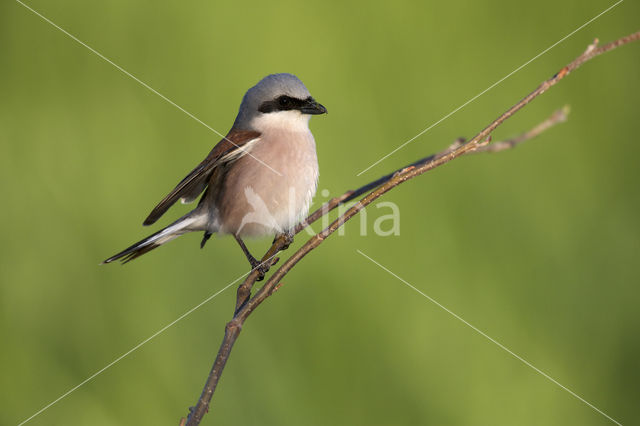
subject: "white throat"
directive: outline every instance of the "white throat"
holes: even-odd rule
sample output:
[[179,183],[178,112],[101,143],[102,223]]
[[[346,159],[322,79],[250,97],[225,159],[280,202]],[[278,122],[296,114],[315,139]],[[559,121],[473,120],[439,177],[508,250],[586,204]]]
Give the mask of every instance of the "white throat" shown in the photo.
[[300,111],[294,110],[288,111],[280,111],[268,113],[262,113],[252,119],[251,123],[251,127],[257,131],[262,132],[266,130],[276,130],[274,129],[286,130],[294,132],[309,132],[309,127],[308,126],[311,116],[307,114],[302,114]]

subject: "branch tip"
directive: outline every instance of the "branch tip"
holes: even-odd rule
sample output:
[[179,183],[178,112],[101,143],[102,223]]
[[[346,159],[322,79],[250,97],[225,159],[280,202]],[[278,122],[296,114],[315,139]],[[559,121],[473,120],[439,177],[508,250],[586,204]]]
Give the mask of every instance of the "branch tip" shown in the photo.
[[586,51],[585,49],[584,55],[587,55],[591,53],[597,48],[599,44],[599,40],[598,38],[594,38],[593,42],[589,45],[588,44]]

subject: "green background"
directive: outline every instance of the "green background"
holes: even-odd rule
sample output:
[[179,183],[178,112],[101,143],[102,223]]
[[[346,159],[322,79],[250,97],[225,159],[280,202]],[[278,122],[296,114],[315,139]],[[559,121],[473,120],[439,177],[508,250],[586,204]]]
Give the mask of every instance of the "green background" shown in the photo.
[[[401,236],[379,237],[372,232],[373,220],[389,210],[369,207],[369,235],[360,237],[358,218],[305,259],[285,279],[286,286],[251,316],[232,354],[204,424],[250,425],[530,425],[610,425],[610,421],[357,253],[362,251],[623,424],[638,424],[640,392],[639,285],[640,237],[639,148],[640,43],[611,52],[585,65],[500,128],[493,139],[509,137],[536,124],[565,103],[572,105],[570,120],[515,150],[460,159],[395,189],[383,199],[397,204],[401,212]],[[220,138],[14,1],[0,5],[0,179],[2,190],[0,264],[0,350],[1,424],[16,425],[244,273],[248,265],[232,238],[212,239],[204,250],[197,248],[201,235],[188,235],[128,265],[97,266],[100,261],[153,231],[139,225],[150,210]],[[319,188],[336,195],[446,146],[458,136],[470,136],[584,50],[595,36],[606,42],[640,29],[638,2],[625,1],[359,178],[357,173],[610,6],[614,1],[360,2],[246,2],[60,1],[30,0],[29,5],[222,133],[229,129],[244,91],[269,72],[295,72],[331,114],[312,119],[321,170]],[[233,286],[32,420],[31,425],[176,425],[199,395],[234,304]],[[178,206],[161,221],[164,225],[190,207]],[[266,250],[269,240],[249,242],[255,252]]]

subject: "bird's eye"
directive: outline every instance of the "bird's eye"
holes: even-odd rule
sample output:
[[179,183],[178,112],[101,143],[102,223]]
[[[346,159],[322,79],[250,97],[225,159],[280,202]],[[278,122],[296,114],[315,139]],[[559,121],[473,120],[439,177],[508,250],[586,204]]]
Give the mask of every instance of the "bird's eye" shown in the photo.
[[282,97],[278,98],[278,102],[281,107],[287,107],[290,103],[290,102],[289,98],[285,96],[280,96]]

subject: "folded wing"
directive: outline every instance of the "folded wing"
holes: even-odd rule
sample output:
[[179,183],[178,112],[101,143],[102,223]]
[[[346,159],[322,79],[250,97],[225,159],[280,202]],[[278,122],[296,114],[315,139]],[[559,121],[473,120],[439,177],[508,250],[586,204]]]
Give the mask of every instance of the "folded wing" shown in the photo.
[[242,146],[259,138],[260,133],[255,131],[239,130],[231,130],[228,135],[215,146],[205,159],[188,174],[168,195],[163,198],[144,221],[142,225],[149,225],[154,223],[177,201],[182,198],[184,202],[188,202],[192,201],[199,196],[206,187],[212,172],[220,163],[230,158],[238,158],[240,155],[231,155],[236,151],[242,150]]

